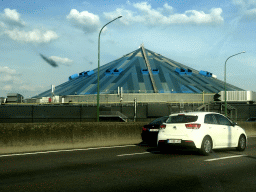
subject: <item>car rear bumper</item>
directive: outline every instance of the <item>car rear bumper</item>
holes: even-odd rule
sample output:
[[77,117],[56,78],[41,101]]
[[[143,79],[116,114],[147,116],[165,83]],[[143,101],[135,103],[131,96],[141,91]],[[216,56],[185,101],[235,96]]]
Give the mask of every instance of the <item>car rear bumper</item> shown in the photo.
[[159,140],[158,143],[158,147],[163,147],[163,146],[167,147],[180,148],[196,148],[196,146],[194,142],[190,140],[181,140],[181,143],[168,143],[168,141],[166,140]]

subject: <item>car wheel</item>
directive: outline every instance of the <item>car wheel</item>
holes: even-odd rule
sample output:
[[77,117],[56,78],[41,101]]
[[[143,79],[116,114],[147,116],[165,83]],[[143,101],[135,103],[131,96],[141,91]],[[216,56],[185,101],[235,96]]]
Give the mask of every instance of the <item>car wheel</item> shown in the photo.
[[236,149],[239,151],[244,151],[246,147],[246,139],[244,135],[241,135],[238,142],[238,147]]
[[203,155],[207,156],[211,153],[212,149],[212,142],[210,138],[211,137],[205,137],[202,142],[200,151]]

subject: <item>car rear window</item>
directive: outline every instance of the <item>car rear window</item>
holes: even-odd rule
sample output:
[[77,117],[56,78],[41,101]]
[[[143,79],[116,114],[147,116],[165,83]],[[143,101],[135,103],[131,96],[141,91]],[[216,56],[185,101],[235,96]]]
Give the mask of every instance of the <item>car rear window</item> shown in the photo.
[[168,120],[167,119],[167,123],[184,123],[193,122],[197,121],[198,117],[199,116],[185,115],[178,115],[176,116],[170,116]]
[[250,117],[252,118],[248,118],[247,121],[256,121],[256,118]]
[[148,124],[151,125],[159,125],[163,123],[164,121],[165,123],[168,118],[168,115],[167,117],[163,117],[156,119],[150,123]]

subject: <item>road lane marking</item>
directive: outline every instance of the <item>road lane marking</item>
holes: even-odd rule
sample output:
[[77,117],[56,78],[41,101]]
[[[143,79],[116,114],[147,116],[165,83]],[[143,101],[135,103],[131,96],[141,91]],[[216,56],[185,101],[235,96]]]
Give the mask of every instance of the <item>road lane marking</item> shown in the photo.
[[30,155],[43,154],[52,153],[65,152],[80,151],[84,151],[93,150],[102,149],[117,148],[129,147],[138,146],[136,145],[125,145],[121,146],[117,146],[103,147],[93,148],[77,149],[60,150],[50,151],[34,152],[24,153],[10,154],[0,155],[0,157],[4,157],[19,156]]
[[149,153],[151,152],[143,152],[141,153],[137,153],[125,154],[121,154],[116,156],[127,156],[136,155],[140,155]]
[[217,158],[204,160],[207,161],[214,161],[223,159],[234,158],[239,157],[246,156],[248,155],[234,155],[236,156],[232,156]]

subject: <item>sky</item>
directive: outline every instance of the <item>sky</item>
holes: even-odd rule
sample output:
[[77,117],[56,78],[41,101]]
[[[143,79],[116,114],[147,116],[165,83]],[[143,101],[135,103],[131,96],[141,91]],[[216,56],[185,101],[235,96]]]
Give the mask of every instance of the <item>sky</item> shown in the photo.
[[[98,65],[98,43],[99,31],[105,24],[119,16],[121,17],[105,27],[100,37],[100,64],[104,65],[123,56],[137,49],[143,43],[145,48],[188,66],[198,71],[202,70],[212,72],[219,80],[224,80],[224,68],[227,58],[227,82],[248,91],[256,91],[256,32],[256,0],[173,0],[169,1],[159,0],[147,0],[143,1],[129,0],[46,0],[0,0],[0,97],[6,97],[8,93],[18,93],[27,98],[31,97],[50,89],[52,84],[57,86],[67,81],[69,76],[84,71],[96,69]],[[236,53],[241,53],[229,59],[228,58]]]

